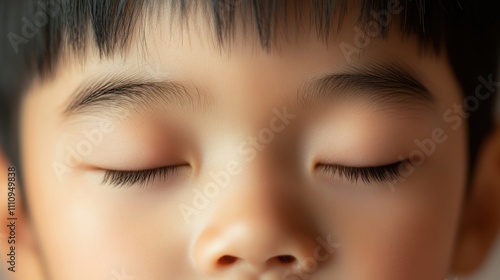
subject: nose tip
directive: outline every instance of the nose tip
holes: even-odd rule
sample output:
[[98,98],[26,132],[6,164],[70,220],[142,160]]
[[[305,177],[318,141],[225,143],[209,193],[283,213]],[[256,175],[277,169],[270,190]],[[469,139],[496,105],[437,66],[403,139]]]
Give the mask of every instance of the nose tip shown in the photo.
[[239,224],[239,226],[207,229],[198,239],[194,246],[194,258],[198,268],[205,272],[210,274],[240,268],[244,270],[260,273],[270,270],[276,270],[284,268],[291,268],[300,263],[304,259],[312,254],[313,240],[304,236],[300,236],[295,232],[277,235],[275,230],[269,231]]

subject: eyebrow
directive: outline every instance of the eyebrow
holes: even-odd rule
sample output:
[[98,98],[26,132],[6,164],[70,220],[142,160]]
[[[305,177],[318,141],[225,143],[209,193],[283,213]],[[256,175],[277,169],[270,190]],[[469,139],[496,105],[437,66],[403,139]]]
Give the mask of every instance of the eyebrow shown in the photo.
[[418,77],[408,66],[398,63],[387,62],[385,63],[376,63],[360,66],[351,66],[342,72],[330,74],[307,82],[298,90],[298,104],[302,106],[306,106],[312,103],[317,104],[321,104],[325,101],[330,100],[363,98],[373,104],[393,108],[401,107],[406,108],[417,105],[417,104],[430,106],[435,103],[434,95],[430,92],[418,78]]
[[104,110],[108,111],[112,109],[120,110],[136,108],[140,106],[148,108],[152,108],[160,104],[174,104],[195,109],[200,109],[207,105],[205,96],[196,88],[179,82],[171,81],[154,81],[145,79],[138,77],[129,77],[122,75],[114,75],[87,81],[75,91],[63,111],[63,115],[66,117]]
[[[434,96],[420,81],[408,66],[398,63],[375,63],[361,66],[352,66],[339,73],[330,74],[307,82],[299,89],[297,99],[299,106],[306,106],[312,103],[320,104],[326,100],[342,98],[364,98],[373,103],[392,107],[411,106],[417,104],[432,105],[434,101]],[[114,109],[120,110],[136,108],[140,106],[151,108],[160,104],[176,104],[184,107],[188,106],[194,109],[202,109],[207,107],[207,98],[200,90],[182,83],[173,81],[153,81],[137,77],[129,77],[122,75],[114,75],[91,80],[85,83],[76,90],[63,112],[64,117],[68,117],[84,113]]]

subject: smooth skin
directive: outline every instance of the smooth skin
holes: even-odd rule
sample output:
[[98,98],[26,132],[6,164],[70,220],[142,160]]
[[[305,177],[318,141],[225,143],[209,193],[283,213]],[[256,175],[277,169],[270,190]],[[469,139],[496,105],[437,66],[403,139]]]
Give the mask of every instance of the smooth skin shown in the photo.
[[[354,45],[355,15],[348,15],[339,34],[331,35],[327,45],[304,27],[289,41],[281,40],[268,52],[261,49],[253,34],[244,36],[239,29],[229,48],[219,49],[208,25],[189,19],[190,28],[169,27],[168,18],[143,29],[145,42],[134,37],[125,55],[100,60],[95,49],[90,49],[83,64],[68,54],[60,64],[55,79],[44,83],[34,81],[22,105],[21,148],[26,196],[22,201],[30,212],[17,211],[17,273],[8,273],[12,279],[119,279],[128,275],[134,279],[368,279],[373,280],[444,279],[451,274],[467,274],[479,268],[495,239],[500,219],[500,135],[497,128],[483,146],[472,182],[472,192],[465,197],[467,166],[467,119],[452,122],[443,117],[443,113],[464,100],[444,51],[438,55],[428,52],[421,53],[415,37],[402,38],[398,30],[392,28],[387,39],[372,39],[360,55],[346,56],[339,46],[342,41]],[[348,98],[335,96],[302,107],[297,94],[308,82],[332,73],[342,73],[350,68],[391,62],[408,67],[433,95],[433,105],[423,106],[418,102],[401,106],[386,102],[373,102],[368,91]],[[146,106],[111,106],[84,111],[66,117],[64,111],[77,89],[87,81],[118,74],[150,81],[172,81],[183,83],[192,98],[191,102],[169,102],[161,99]],[[353,166],[377,166],[397,162],[419,148],[414,141],[432,138],[434,129],[443,129],[434,151],[390,189],[387,183],[365,183],[322,172],[317,168],[322,164]],[[105,170],[142,170],[171,165],[182,166],[175,174],[167,178],[157,177],[145,186],[137,185],[116,187],[104,182]],[[103,137],[63,175],[54,170],[54,163],[67,164],[68,146],[74,149],[86,139],[85,132],[99,130]],[[229,174],[229,181],[210,196],[198,197],[214,179],[222,170]],[[1,191],[0,198],[2,221],[7,218],[6,191]],[[8,164],[5,158],[0,163],[1,182],[6,182]],[[8,246],[3,238],[0,249],[6,253]],[[275,118],[285,111],[290,118]]]

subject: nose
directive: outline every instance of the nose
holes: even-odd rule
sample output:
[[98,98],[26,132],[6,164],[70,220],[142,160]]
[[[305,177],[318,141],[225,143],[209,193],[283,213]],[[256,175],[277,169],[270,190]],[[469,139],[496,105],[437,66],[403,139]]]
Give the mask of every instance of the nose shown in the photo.
[[227,194],[218,201],[209,221],[203,228],[195,239],[193,246],[193,258],[196,266],[207,275],[211,275],[232,270],[251,271],[259,274],[268,271],[288,270],[301,265],[305,260],[313,255],[317,233],[312,224],[297,188],[289,180],[277,178],[262,169],[254,170],[233,184]]

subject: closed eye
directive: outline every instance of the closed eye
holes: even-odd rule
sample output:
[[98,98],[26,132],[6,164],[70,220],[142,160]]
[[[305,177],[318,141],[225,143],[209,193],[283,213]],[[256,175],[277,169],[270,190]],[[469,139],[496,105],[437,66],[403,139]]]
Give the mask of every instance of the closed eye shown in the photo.
[[124,187],[136,185],[139,185],[143,187],[151,183],[156,179],[165,180],[175,176],[178,174],[180,168],[188,165],[172,165],[158,168],[139,170],[117,171],[119,170],[106,170],[102,183],[106,185],[111,185],[115,187]]
[[316,168],[325,175],[333,177],[338,176],[352,183],[356,183],[359,180],[366,184],[377,183],[392,183],[401,179],[402,178],[400,170],[402,165],[408,162],[407,160],[403,160],[394,163],[378,166],[356,167],[339,165],[323,164],[319,164]]

